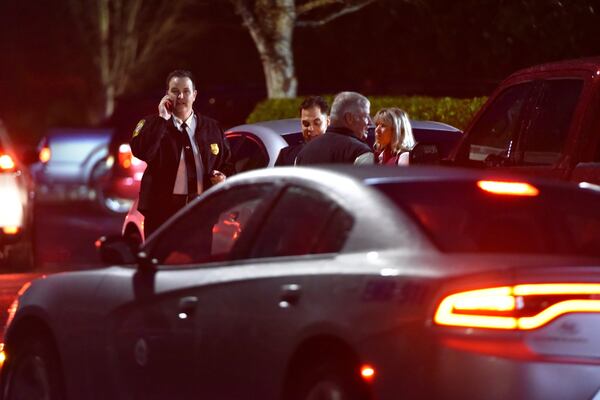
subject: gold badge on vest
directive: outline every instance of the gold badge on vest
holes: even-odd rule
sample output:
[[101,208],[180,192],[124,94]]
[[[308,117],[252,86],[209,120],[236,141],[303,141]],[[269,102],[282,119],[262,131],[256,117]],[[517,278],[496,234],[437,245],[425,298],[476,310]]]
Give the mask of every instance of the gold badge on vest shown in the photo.
[[136,137],[140,132],[145,123],[145,120],[143,119],[139,121],[133,133],[133,136],[131,137]]

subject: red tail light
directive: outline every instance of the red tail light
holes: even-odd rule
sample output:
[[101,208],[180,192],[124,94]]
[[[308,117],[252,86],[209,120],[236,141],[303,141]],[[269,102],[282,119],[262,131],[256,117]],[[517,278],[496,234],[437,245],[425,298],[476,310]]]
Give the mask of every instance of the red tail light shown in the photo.
[[6,360],[6,354],[4,350],[4,343],[0,343],[0,368],[2,367]]
[[12,157],[7,154],[1,154],[0,157],[0,171],[6,172],[10,171],[14,171],[16,168],[16,166]]
[[511,286],[488,288],[457,293],[445,297],[440,303],[435,313],[434,320],[436,324],[448,326],[513,330],[529,330],[536,329],[563,315],[571,313],[600,313],[600,284],[574,283],[553,283],[551,284],[526,284]]
[[372,366],[368,364],[363,364],[365,365],[361,365],[360,371],[361,377],[365,382],[370,383],[375,379],[376,373],[375,368]]
[[1,228],[3,233],[7,235],[15,235],[18,233],[19,233],[20,228],[17,226],[5,226]]
[[118,153],[118,163],[122,168],[127,169],[131,167],[132,163],[133,156],[131,150],[130,145],[126,143],[124,143],[119,146]]
[[536,196],[539,194],[539,190],[531,184],[523,182],[494,181],[487,180],[477,181],[477,185],[480,189],[489,193],[501,195],[526,196]]

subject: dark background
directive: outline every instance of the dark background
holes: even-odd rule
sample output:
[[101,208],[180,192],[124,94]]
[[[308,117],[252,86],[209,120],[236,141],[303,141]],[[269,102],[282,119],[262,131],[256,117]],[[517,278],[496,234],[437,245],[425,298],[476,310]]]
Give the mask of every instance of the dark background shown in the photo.
[[[329,93],[341,90],[357,90],[369,95],[424,95],[465,97],[487,95],[500,80],[519,68],[547,61],[592,56],[600,53],[600,1],[576,0],[569,1],[541,0],[417,0],[409,2],[397,0],[381,0],[358,12],[347,15],[319,28],[296,28],[294,35],[294,51],[299,95]],[[40,0],[17,1],[0,0],[0,115],[17,141],[33,145],[50,126],[86,126],[98,88],[89,50],[83,42],[65,0],[46,1]],[[195,72],[199,94],[197,105],[201,111],[218,118],[225,128],[243,122],[255,103],[266,96],[262,67],[252,40],[227,0],[198,1],[183,23],[203,24],[204,28],[196,37],[177,43],[146,69],[148,73],[136,77],[119,102],[113,120],[105,123],[129,126],[144,114],[155,111],[156,104],[164,90],[164,77],[173,68],[186,68]]]

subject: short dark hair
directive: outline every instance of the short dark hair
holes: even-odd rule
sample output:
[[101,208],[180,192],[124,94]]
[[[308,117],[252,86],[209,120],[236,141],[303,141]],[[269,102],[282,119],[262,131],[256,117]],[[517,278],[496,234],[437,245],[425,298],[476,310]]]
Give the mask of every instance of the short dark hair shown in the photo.
[[309,109],[313,107],[318,107],[323,114],[329,114],[329,106],[325,100],[320,96],[309,96],[304,99],[299,108],[299,112],[304,109],[304,110]]
[[169,84],[171,79],[175,77],[180,78],[189,78],[192,83],[192,88],[195,89],[195,80],[192,73],[191,72],[187,70],[178,69],[169,73],[166,80],[166,86],[168,91],[169,87]]

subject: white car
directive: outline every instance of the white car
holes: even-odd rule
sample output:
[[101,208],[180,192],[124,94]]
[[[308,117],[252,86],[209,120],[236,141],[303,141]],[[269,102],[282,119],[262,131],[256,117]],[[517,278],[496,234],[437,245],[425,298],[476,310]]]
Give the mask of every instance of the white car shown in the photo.
[[497,173],[445,169],[378,167],[331,168],[270,168],[237,175],[208,190],[169,220],[136,252],[122,239],[102,244],[101,253],[111,268],[57,274],[31,282],[10,308],[0,391],[6,399],[233,399],[289,400],[380,399],[590,400],[600,397],[600,217],[598,188],[532,180],[518,182]]
[[[238,173],[260,168],[274,167],[276,161],[280,151],[283,148],[303,141],[300,121],[298,118],[268,121],[240,125],[229,129],[225,133],[231,148],[231,161],[237,174]],[[423,150],[432,152],[440,159],[446,158],[454,147],[462,137],[462,131],[447,124],[431,121],[411,121],[413,132],[417,141]],[[137,198],[125,218],[122,228],[122,235],[130,240],[134,245],[144,242],[143,221],[144,217],[137,209]],[[374,128],[372,127],[368,131],[367,142],[372,146],[374,139]]]
[[34,259],[32,242],[33,206],[33,186],[28,172],[18,156],[2,121],[0,121],[0,260],[3,264],[2,268],[15,269],[29,269],[33,267]]

